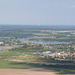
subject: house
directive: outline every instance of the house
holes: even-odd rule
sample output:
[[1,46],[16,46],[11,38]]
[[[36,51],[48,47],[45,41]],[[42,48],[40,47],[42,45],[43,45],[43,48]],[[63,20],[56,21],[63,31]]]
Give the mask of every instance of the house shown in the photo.
[[38,52],[35,52],[37,53],[33,53],[36,55],[42,55]]
[[53,52],[48,51],[46,52],[42,52],[42,54],[53,54]]
[[2,42],[0,42],[0,44],[5,44]]

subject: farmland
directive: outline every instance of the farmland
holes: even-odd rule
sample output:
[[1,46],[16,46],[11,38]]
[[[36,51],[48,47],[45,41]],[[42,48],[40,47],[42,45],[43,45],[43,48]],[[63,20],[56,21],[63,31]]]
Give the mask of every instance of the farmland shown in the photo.
[[[34,25],[31,25],[31,26],[20,26],[20,25],[19,26],[16,25],[16,26],[10,26],[10,25],[7,25],[6,27],[5,26],[2,26],[0,25],[0,33],[1,35],[0,35],[0,48],[2,49],[0,50],[0,67],[1,69],[25,69],[28,68],[28,69],[32,69],[32,68],[44,68],[45,69],[53,70],[59,72],[59,74],[75,74],[75,29],[74,29],[75,27],[74,26],[61,26],[61,27],[60,26],[34,26]],[[26,39],[29,38],[28,41],[21,41],[21,40],[19,40],[20,39],[26,38]],[[50,43],[44,43],[44,44],[37,43],[37,42],[50,42]],[[30,41],[36,41],[36,43]],[[54,42],[54,43],[51,43],[51,42]],[[42,39],[41,37],[43,37]],[[51,36],[52,38],[50,38]],[[57,42],[56,44],[55,42]],[[62,41],[63,43],[61,43]],[[66,43],[64,43],[65,41]],[[68,41],[69,43],[67,43]],[[58,43],[58,42],[60,42]],[[38,38],[39,37],[39,38]],[[53,38],[54,37],[54,38]],[[18,39],[18,40],[17,39]],[[49,54],[50,53],[50,54]]]

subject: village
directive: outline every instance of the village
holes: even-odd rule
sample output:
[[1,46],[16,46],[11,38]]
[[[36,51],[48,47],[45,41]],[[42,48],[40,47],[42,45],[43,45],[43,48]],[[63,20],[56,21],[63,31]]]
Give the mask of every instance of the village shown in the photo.
[[[57,45],[53,44],[48,44],[44,45],[40,45],[41,49],[42,48],[44,49],[40,52],[39,53],[40,47],[38,51],[34,53],[34,55],[47,56],[48,57],[49,56],[56,59],[58,58],[58,60],[63,60],[61,59],[66,60],[71,60],[75,61],[75,46],[73,45],[67,45],[69,44],[66,45],[62,44],[64,45],[60,44],[55,44]],[[39,46],[36,45],[32,46],[33,48],[37,49],[37,47]],[[44,51],[43,52],[43,50],[44,50]]]
[[[71,60],[75,61],[75,45],[74,44],[70,45],[72,44],[39,44],[35,43],[25,42],[17,40],[15,40],[12,38],[13,39],[9,38],[5,37],[7,38],[1,38],[0,41],[1,39],[0,46],[0,50],[5,50],[14,48],[21,47],[27,49],[32,49],[36,51],[32,52],[34,51],[31,52],[35,55],[43,56],[47,56],[48,58],[48,56],[55,59],[56,60],[69,60],[73,61]],[[24,54],[25,52],[21,54],[20,57],[25,57],[29,54]]]
[[[62,61],[60,60],[67,61],[74,61],[75,63],[75,58],[74,45],[71,46],[73,48],[73,52],[71,52],[69,48],[67,48],[64,47],[68,47],[66,45],[58,44],[57,45],[53,44],[47,44],[43,45],[34,43],[26,42],[24,42],[26,43],[22,42],[23,44],[18,48],[9,49],[12,51],[12,50],[16,50],[20,51],[21,49],[22,53],[21,52],[19,56],[12,56],[10,60],[11,61],[22,61],[31,62],[35,62],[36,60],[35,59],[39,58],[37,57],[41,58],[45,58],[45,56],[48,60],[55,59],[53,60],[58,60]],[[62,48],[60,50],[60,46],[61,47],[65,48],[64,50],[62,50]],[[67,45],[69,46],[71,45]],[[9,59],[8,60],[9,62]]]

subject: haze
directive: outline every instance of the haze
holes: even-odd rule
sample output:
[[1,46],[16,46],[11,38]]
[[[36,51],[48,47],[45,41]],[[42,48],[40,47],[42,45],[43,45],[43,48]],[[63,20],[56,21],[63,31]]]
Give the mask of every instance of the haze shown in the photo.
[[0,24],[16,24],[31,25],[75,25],[75,0],[0,0]]

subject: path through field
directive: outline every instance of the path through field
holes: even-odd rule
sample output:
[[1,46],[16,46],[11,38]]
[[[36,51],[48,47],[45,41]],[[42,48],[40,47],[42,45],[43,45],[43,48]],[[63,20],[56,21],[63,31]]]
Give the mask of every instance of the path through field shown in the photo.
[[0,75],[58,75],[56,73],[58,72],[50,71],[52,70],[40,69],[0,69]]

